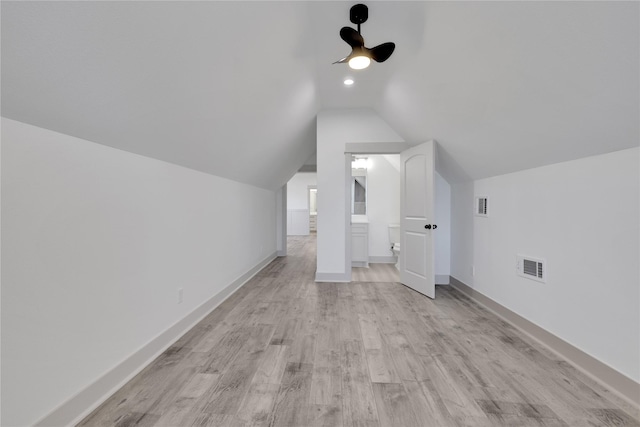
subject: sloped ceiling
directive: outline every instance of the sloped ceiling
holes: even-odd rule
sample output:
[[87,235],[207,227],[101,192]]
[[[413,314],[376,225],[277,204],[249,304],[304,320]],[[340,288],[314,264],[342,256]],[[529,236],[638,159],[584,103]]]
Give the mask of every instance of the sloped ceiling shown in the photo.
[[[449,180],[475,179],[636,146],[640,141],[639,122],[639,3],[631,2],[369,2],[369,21],[361,27],[368,47],[390,40],[397,43],[396,53],[386,62],[355,73],[345,65],[330,65],[351,50],[337,35],[342,26],[349,25],[348,14],[352,2],[2,2],[2,116],[265,188],[275,189],[287,181],[315,152],[315,116],[321,108],[373,107],[410,145],[434,138],[441,144],[440,156]],[[341,83],[346,76],[355,78],[355,85],[347,88]]]

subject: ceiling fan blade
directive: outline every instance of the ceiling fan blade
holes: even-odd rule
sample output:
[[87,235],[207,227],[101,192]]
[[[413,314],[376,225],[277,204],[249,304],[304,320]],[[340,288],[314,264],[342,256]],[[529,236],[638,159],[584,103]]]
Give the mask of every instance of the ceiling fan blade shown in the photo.
[[387,42],[370,49],[368,49],[372,59],[380,63],[386,61],[391,55],[394,51],[396,45],[392,42]]
[[337,61],[332,63],[333,64],[344,63],[348,62],[349,59],[351,55],[348,56],[343,58]]
[[364,46],[364,40],[362,36],[354,29],[350,27],[343,27],[340,31],[341,38],[353,48],[356,47],[360,47]]

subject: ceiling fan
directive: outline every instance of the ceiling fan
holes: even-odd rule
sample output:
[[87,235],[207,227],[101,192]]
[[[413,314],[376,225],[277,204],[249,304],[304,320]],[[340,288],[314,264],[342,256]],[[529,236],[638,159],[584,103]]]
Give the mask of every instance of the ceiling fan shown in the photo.
[[357,31],[350,27],[343,27],[340,31],[340,37],[348,44],[352,47],[352,52],[347,56],[333,63],[348,63],[352,69],[363,69],[369,66],[371,59],[380,63],[385,61],[392,55],[396,45],[392,42],[387,42],[374,47],[370,49],[364,46],[364,40],[360,33],[360,25],[368,20],[368,7],[363,4],[357,4],[350,8],[350,21],[357,25]]

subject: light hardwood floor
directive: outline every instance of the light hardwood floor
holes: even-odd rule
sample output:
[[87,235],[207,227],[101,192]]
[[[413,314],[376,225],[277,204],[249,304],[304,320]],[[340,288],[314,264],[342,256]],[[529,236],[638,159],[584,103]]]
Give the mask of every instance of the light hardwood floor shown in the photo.
[[380,263],[378,264],[369,264],[369,268],[357,267],[352,267],[352,281],[357,282],[399,282],[399,272],[395,266],[395,264],[387,263]]
[[350,426],[439,426],[638,426],[638,412],[610,392],[469,299],[449,287],[438,287],[433,301],[395,282],[315,283],[315,236],[289,238],[289,257],[276,259],[83,421],[82,426]]

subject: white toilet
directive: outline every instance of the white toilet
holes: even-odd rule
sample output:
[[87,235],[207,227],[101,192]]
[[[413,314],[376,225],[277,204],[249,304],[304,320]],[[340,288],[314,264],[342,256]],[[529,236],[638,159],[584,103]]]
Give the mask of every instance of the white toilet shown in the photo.
[[395,265],[399,270],[400,241],[400,224],[389,224],[388,229],[389,235],[389,239],[391,246],[391,250],[398,261]]

